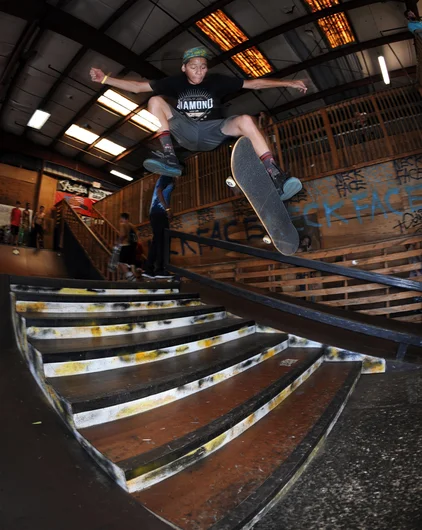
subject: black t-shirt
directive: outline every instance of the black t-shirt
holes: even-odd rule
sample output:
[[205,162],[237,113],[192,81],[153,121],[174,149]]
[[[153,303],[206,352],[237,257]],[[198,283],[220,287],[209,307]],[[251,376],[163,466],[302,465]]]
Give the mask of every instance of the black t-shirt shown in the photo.
[[191,119],[198,121],[213,119],[218,119],[222,117],[221,100],[224,96],[231,94],[240,90],[243,86],[244,80],[240,78],[227,76],[219,74],[211,74],[206,76],[201,84],[195,85],[190,84],[186,75],[183,74],[149,82],[155,94],[171,97],[177,99],[177,110]]

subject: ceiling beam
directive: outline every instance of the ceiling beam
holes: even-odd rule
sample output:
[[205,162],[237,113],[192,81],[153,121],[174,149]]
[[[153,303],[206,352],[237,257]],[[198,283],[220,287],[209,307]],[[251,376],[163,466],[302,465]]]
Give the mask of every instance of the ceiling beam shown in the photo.
[[[88,48],[84,46],[78,51],[65,68],[39,104],[39,108],[43,109],[53,97],[61,84],[68,76],[77,64],[83,57],[88,50]],[[124,4],[111,15],[98,30],[103,33],[107,31],[113,24],[131,8],[139,0],[127,0]]]
[[[341,85],[336,86],[301,97],[284,104],[282,104],[269,110],[269,115],[275,115],[298,107],[322,99],[332,96],[340,92],[344,92],[383,81],[382,74],[376,74],[371,76],[360,79]],[[390,78],[393,79],[405,76],[411,76],[416,74],[416,66],[412,66],[403,69],[399,69],[389,72]]]
[[8,81],[20,59],[23,54],[26,47],[30,41],[34,36],[38,28],[36,21],[32,21],[27,23],[15,46],[0,77],[0,86],[6,85]]
[[27,40],[23,34],[22,37],[26,40],[26,44],[21,49],[20,55],[16,57],[14,61],[14,65],[12,70],[13,74],[10,79],[6,79],[0,91],[1,106],[0,113],[0,123],[2,122],[3,118],[13,94],[18,84],[20,78],[29,62],[36,56],[37,52],[36,48],[38,45],[44,32],[39,26],[38,23],[35,22],[30,24],[29,33]]
[[[408,31],[392,34],[338,48],[329,52],[289,66],[283,69],[271,73],[268,77],[276,77],[280,79],[322,64],[352,54],[377,47],[401,41],[413,39],[413,34]],[[242,89],[242,90],[225,98],[225,102],[230,101],[248,92],[247,90]]]
[[30,21],[42,17],[42,27],[62,35],[119,63],[147,78],[154,79],[163,77],[163,73],[157,68],[144,60],[140,59],[138,55],[107,35],[76,17],[52,6],[40,0],[4,0],[0,5],[0,10],[11,15]]
[[212,59],[209,63],[210,68],[227,60],[233,56],[251,47],[258,45],[282,34],[307,24],[315,22],[320,19],[334,14],[360,8],[386,0],[350,0],[349,2],[337,4],[331,7],[302,16],[264,32],[242,43]]

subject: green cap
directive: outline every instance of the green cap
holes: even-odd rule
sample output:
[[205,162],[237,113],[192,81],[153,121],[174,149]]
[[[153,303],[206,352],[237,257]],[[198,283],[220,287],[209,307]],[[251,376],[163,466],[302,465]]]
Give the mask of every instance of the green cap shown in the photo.
[[189,60],[193,58],[200,57],[204,58],[208,60],[212,58],[209,52],[205,47],[201,46],[197,47],[196,47],[186,50],[183,55],[183,64],[186,64]]

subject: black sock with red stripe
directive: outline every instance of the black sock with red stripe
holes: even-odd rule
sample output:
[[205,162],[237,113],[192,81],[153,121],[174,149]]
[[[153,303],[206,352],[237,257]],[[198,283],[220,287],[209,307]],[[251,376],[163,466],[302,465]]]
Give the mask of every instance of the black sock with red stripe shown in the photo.
[[275,165],[274,158],[271,152],[269,151],[267,151],[267,152],[260,156],[259,158],[264,165],[266,170],[268,171],[268,170],[271,165]]
[[261,154],[260,159],[264,165],[265,168],[270,175],[271,175],[276,165],[272,154],[269,150],[262,155]]
[[174,147],[172,141],[169,130],[164,130],[166,131],[162,131],[158,136],[158,140],[159,139],[162,146],[165,154],[175,155]]

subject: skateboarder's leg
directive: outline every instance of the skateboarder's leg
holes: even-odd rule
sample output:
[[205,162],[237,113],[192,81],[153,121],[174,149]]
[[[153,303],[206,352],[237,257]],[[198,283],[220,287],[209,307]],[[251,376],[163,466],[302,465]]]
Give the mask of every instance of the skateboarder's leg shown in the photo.
[[276,163],[264,136],[258,128],[253,118],[248,115],[241,115],[228,120],[224,125],[222,129],[223,134],[230,136],[244,136],[250,139],[257,155],[259,156],[267,171],[273,179],[280,192],[281,200],[288,200],[302,189],[301,181],[294,177],[290,177],[279,168]]
[[159,153],[154,152],[152,156],[144,161],[144,167],[149,171],[175,177],[181,175],[181,167],[175,154],[174,148],[170,133],[169,121],[172,117],[172,110],[170,106],[161,96],[153,96],[148,103],[148,111],[160,120],[161,126],[158,130],[158,135],[163,151]]
[[[164,99],[158,96],[154,96],[150,101],[149,109],[162,123],[162,127],[158,130],[162,133],[160,140],[163,146],[164,153],[155,153],[143,163],[144,167],[148,170],[160,174],[174,177],[181,175],[181,167],[174,152],[169,134],[176,140],[178,144],[190,151],[199,151],[201,150],[198,140],[199,135],[198,126],[198,122],[191,119],[176,110],[166,103]],[[166,154],[166,152],[170,143],[171,148],[170,157]],[[223,142],[225,137],[220,133],[222,139],[219,143]],[[168,127],[167,131],[164,127]],[[176,164],[176,171],[174,165]]]

